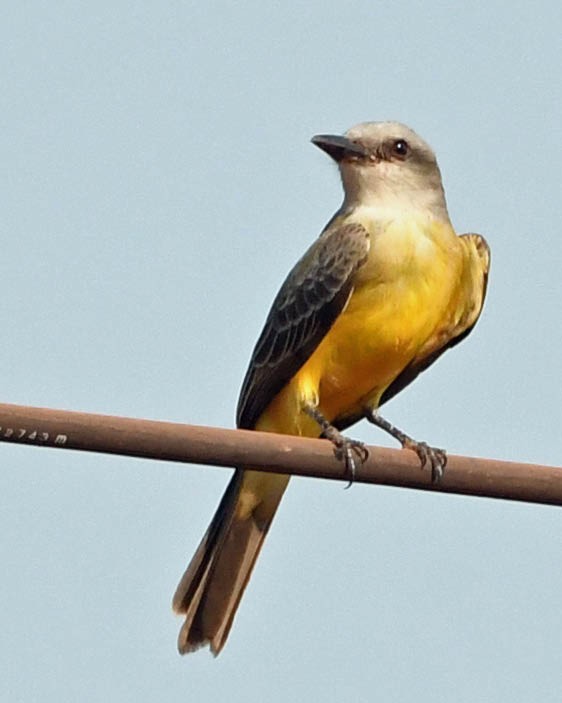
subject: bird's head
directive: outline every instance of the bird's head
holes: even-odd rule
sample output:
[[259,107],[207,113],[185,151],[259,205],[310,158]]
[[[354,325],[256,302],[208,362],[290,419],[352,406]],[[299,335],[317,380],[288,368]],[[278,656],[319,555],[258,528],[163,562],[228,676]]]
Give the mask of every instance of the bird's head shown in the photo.
[[339,164],[345,195],[346,206],[369,205],[390,209],[428,209],[437,216],[442,209],[446,215],[446,207],[440,172],[434,152],[412,129],[398,122],[365,122],[352,127],[343,136],[329,135],[318,135],[312,138],[313,143],[327,153]]

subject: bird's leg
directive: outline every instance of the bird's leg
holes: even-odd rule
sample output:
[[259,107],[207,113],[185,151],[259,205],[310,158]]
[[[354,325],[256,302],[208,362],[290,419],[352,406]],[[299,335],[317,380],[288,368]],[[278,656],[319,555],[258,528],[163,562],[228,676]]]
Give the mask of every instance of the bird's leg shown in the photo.
[[345,469],[349,477],[349,482],[348,487],[353,481],[356,474],[356,461],[359,460],[361,464],[368,458],[368,451],[361,441],[351,439],[341,434],[338,429],[329,422],[323,415],[316,406],[307,403],[302,410],[318,424],[322,430],[322,436],[332,442],[336,458],[344,463]]
[[412,450],[418,455],[423,469],[429,463],[431,470],[432,483],[438,483],[443,477],[447,461],[447,455],[445,450],[429,446],[426,442],[419,442],[410,437],[379,415],[377,411],[372,409],[365,410],[365,418],[370,422],[385,431],[400,442],[403,448]]

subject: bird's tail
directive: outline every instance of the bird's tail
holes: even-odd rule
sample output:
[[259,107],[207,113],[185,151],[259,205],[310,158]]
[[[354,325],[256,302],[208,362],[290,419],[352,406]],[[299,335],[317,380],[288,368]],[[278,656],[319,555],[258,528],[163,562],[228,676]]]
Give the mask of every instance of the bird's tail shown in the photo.
[[288,482],[288,477],[274,474],[267,474],[238,469],[228,485],[210,525],[177,588],[173,600],[173,609],[186,617],[178,638],[178,648],[181,654],[188,653],[208,644],[215,657],[220,652],[227,639],[235,614],[270,525]]

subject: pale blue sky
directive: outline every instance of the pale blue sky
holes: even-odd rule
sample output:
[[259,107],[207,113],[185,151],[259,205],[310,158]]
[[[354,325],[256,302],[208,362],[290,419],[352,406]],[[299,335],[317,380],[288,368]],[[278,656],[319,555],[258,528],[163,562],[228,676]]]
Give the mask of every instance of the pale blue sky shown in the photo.
[[[456,229],[483,232],[492,246],[493,264],[486,310],[475,332],[387,407],[387,417],[414,435],[456,453],[561,465],[562,281],[561,202],[562,138],[561,11],[558,3],[355,2],[291,4],[252,2],[4,2],[0,8],[2,244],[3,401],[231,427],[241,378],[271,301],[287,272],[339,205],[341,194],[336,169],[308,140],[315,132],[339,132],[362,120],[398,119],[415,128],[437,151]],[[206,652],[180,659],[174,644],[180,622],[169,610],[173,591],[217,504],[230,472],[131,459],[2,445],[0,505],[0,623],[0,701],[20,702],[282,701],[555,702],[562,691],[562,511],[553,508],[356,485],[346,492],[339,483],[296,479],[288,490],[243,602],[228,644],[217,661]],[[360,425],[351,433],[372,443],[388,443],[375,429]]]

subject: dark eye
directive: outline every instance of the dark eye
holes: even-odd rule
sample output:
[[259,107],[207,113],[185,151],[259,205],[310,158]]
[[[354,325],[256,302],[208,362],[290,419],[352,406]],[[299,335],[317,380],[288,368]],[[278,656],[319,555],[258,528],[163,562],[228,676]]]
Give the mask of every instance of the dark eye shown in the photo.
[[392,147],[392,151],[393,155],[398,156],[396,157],[402,158],[406,157],[410,152],[410,147],[407,141],[402,139],[398,139],[393,142]]

